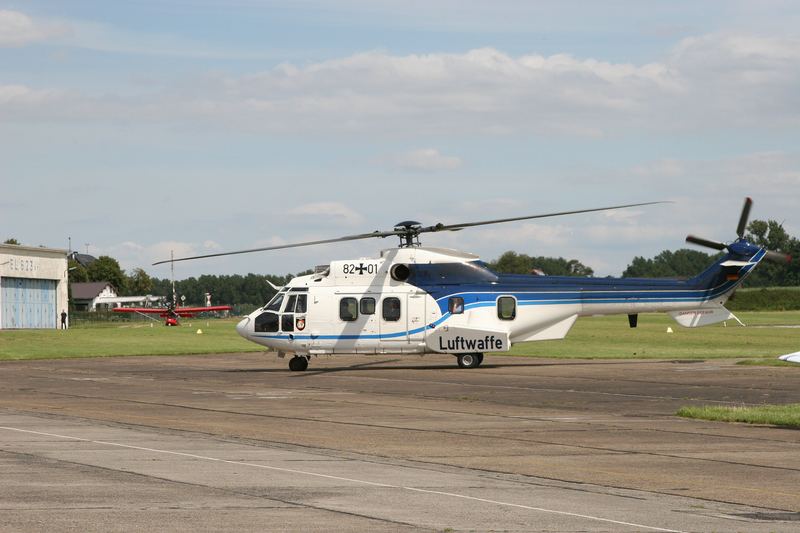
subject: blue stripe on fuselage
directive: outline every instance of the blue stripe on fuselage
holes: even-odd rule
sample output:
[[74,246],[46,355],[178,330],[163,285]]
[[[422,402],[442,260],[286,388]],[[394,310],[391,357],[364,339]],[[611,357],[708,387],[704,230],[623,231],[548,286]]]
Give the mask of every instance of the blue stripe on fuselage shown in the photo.
[[[488,283],[417,284],[415,285],[429,293],[437,302],[442,313],[446,312],[449,298],[455,296],[464,298],[465,309],[483,307],[494,303],[500,295],[514,296],[520,305],[595,304],[616,304],[680,302],[695,302],[699,304],[718,297],[734,289],[763,257],[766,252],[759,250],[751,257],[742,258],[732,257],[738,260],[748,260],[749,264],[738,268],[738,280],[724,280],[722,263],[732,258],[729,254],[720,259],[699,275],[689,280],[626,278],[584,278],[563,276],[497,275],[497,281]],[[428,265],[415,265],[415,268],[436,268]]]

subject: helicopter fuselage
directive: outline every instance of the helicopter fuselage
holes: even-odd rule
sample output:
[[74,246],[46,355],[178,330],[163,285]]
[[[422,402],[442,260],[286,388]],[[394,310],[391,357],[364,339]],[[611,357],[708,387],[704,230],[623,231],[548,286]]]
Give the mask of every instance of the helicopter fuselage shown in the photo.
[[409,247],[384,250],[378,258],[331,262],[325,271],[292,279],[266,306],[252,313],[236,326],[241,336],[283,354],[306,356],[326,354],[435,353],[459,354],[507,351],[516,342],[562,339],[580,316],[628,314],[634,328],[637,313],[668,312],[683,326],[694,327],[735,318],[722,305],[765,254],[763,249],[745,242],[696,277],[686,280],[633,279],[495,274],[473,254],[437,248]]

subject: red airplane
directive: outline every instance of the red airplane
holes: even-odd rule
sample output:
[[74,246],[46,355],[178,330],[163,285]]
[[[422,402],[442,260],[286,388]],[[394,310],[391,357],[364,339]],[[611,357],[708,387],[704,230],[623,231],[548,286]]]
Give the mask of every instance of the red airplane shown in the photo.
[[165,308],[132,308],[120,307],[112,309],[115,312],[125,313],[156,314],[165,318],[165,326],[179,326],[178,318],[192,318],[197,314],[202,312],[217,311],[229,311],[233,308],[228,305],[197,307],[176,307],[171,305]]

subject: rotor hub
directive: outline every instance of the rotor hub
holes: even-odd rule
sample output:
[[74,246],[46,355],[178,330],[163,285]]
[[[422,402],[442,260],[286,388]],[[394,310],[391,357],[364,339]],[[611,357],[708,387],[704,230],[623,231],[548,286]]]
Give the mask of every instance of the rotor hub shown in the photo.
[[400,248],[420,246],[419,234],[422,227],[420,222],[408,220],[410,221],[403,221],[395,224],[394,229],[397,232],[400,239]]

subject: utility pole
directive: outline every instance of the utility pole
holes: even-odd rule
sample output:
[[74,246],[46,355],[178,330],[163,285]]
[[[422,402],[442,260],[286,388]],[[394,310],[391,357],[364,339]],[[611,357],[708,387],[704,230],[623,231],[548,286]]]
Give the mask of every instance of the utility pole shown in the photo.
[[172,288],[173,302],[173,308],[177,306],[177,299],[175,286],[174,267],[174,252],[175,251],[171,250],[171,258],[170,262],[171,268]]

